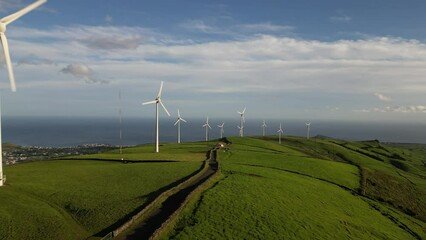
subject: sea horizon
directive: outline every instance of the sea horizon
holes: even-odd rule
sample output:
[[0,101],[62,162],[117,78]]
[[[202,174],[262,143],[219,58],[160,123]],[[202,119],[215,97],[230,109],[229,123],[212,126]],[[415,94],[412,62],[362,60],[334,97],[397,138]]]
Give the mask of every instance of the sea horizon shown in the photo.
[[[119,137],[120,127],[119,120],[115,118],[85,117],[3,117],[2,122],[2,131],[3,143],[10,143],[25,146],[56,147],[72,147],[85,144],[135,145],[153,143],[155,138],[155,119],[147,118],[123,118],[121,126],[122,134],[122,141]],[[426,144],[426,124],[420,123],[392,123],[355,121],[321,120],[312,120],[310,132],[311,138],[320,135],[338,139],[353,141],[375,140],[392,143],[415,143]],[[276,135],[281,122],[284,130],[284,136],[306,136],[306,128],[305,121],[293,119],[265,119],[267,124],[266,135]],[[187,123],[182,123],[181,128],[182,133],[181,138],[183,142],[203,141],[205,137],[205,131],[202,127],[206,120],[202,118],[187,118]],[[209,132],[209,139],[216,139],[220,137],[218,125],[225,121],[224,130],[224,137],[238,136],[239,118],[211,118],[209,122],[212,128]],[[164,143],[176,142],[177,130],[175,124],[176,118],[162,118],[160,122],[160,141]],[[261,119],[247,119],[245,123],[245,136],[262,136]]]

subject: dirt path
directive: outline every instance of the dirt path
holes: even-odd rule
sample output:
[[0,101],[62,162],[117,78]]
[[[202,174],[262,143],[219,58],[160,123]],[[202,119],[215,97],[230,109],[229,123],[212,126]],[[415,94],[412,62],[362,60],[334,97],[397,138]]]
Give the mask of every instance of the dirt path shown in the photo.
[[152,234],[177,210],[185,200],[187,196],[201,184],[207,180],[211,176],[216,172],[217,168],[216,154],[216,150],[212,150],[212,159],[210,159],[208,167],[204,174],[197,178],[185,188],[167,198],[167,200],[163,202],[161,207],[154,213],[148,218],[135,228],[126,236],[120,239],[132,240],[149,239]]

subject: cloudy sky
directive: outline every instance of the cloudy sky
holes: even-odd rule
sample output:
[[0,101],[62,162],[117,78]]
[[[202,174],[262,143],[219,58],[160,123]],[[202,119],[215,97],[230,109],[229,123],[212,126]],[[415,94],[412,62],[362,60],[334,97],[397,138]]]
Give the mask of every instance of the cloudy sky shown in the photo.
[[[317,1],[299,0],[267,1],[237,0],[209,1],[193,0],[178,1],[172,0],[77,0],[71,1],[49,0],[46,4],[9,25],[7,31],[18,91],[12,94],[4,65],[0,69],[0,80],[3,114],[7,116],[64,116],[115,117],[118,113],[118,90],[122,92],[123,115],[130,117],[149,117],[154,114],[154,106],[140,106],[143,101],[154,100],[161,82],[164,81],[163,100],[171,113],[176,115],[176,108],[180,109],[184,117],[238,117],[236,111],[247,107],[247,118],[314,119],[344,120],[426,122],[426,27],[426,0],[360,0],[356,1],[328,0]],[[0,0],[0,16],[6,16],[32,2],[28,0]],[[0,55],[0,64],[5,61]]]

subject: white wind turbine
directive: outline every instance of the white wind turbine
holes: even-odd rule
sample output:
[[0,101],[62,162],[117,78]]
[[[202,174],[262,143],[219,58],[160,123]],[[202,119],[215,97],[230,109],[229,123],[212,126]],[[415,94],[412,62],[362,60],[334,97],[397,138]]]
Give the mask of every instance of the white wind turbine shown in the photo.
[[282,127],[280,122],[280,127],[278,131],[277,131],[279,134],[279,144],[281,144],[281,136],[283,133]]
[[311,138],[310,137],[310,128],[311,122],[307,123],[305,123],[307,128],[307,139]]
[[181,117],[179,109],[177,110],[178,112],[178,116],[177,120],[174,125],[176,125],[174,126],[178,125],[178,132],[177,143],[178,143],[182,142],[180,141],[181,137],[180,134],[181,136],[180,131],[181,133],[180,127],[181,121],[186,122],[184,123],[188,122]]
[[223,138],[224,128],[224,123],[220,124],[222,125],[217,125],[220,129],[220,138]]
[[262,132],[264,137],[265,135],[265,129],[267,126],[265,122],[265,120],[263,120],[263,124],[261,126],[263,130]]
[[[0,20],[0,35],[1,43],[3,48],[6,66],[8,73],[12,92],[16,92],[16,85],[12,65],[7,39],[5,34],[7,25],[13,22],[32,10],[38,7],[42,4],[48,0],[38,0],[17,12],[1,19]],[[5,177],[3,177],[2,166],[2,156],[1,121],[1,108],[0,110],[0,186],[4,186],[3,185],[5,181]]]
[[163,85],[163,80],[161,83],[159,92],[155,100],[147,102],[142,103],[142,105],[153,104],[155,103],[156,105],[156,151],[158,154],[159,150],[159,112],[159,108],[158,104],[160,104],[169,117],[170,115],[163,103],[162,104],[161,97]]
[[206,128],[206,133],[205,140],[207,143],[208,139],[208,129],[210,128],[211,130],[211,126],[209,124],[209,119],[208,116],[206,122],[202,127]]
[[[123,146],[122,141],[122,107],[121,94],[121,90],[120,88],[118,93],[119,107],[119,129],[120,127],[119,133],[120,147],[119,152],[122,158],[122,144]],[[122,159],[123,161],[123,158]]]
[[240,126],[238,127],[240,131],[240,137],[243,137],[244,135],[244,125],[245,119],[244,114],[245,116],[246,107],[245,107],[242,112],[238,112],[240,111],[236,112],[240,115]]
[[13,71],[11,59],[7,40],[5,33],[6,31],[7,25],[13,22],[32,10],[38,7],[46,2],[48,0],[38,0],[17,12],[1,19],[0,20],[0,34],[1,42],[3,47],[5,60],[8,73],[12,91],[15,92],[16,90],[16,85]]

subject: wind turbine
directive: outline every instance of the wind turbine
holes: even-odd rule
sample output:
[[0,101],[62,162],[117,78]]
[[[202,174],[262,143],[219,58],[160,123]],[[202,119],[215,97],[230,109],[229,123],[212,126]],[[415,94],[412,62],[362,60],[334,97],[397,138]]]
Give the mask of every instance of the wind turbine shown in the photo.
[[310,128],[311,122],[307,123],[305,123],[307,127],[307,139],[309,139],[310,135]]
[[208,129],[210,128],[211,130],[211,126],[209,124],[209,118],[207,117],[206,123],[201,127],[205,127],[206,129],[206,134],[205,139],[207,140],[205,140],[207,143],[208,139]]
[[237,125],[238,130],[239,129],[240,135],[242,138],[242,134],[244,127],[245,126],[239,126]]
[[15,92],[16,90],[16,85],[12,65],[10,54],[7,39],[5,34],[7,26],[7,25],[13,22],[32,10],[38,7],[46,2],[48,0],[38,0],[17,12],[1,19],[0,20],[0,35],[2,46],[3,47],[5,60],[11,86],[12,91]]
[[174,125],[176,125],[174,126],[178,125],[178,136],[177,143],[178,143],[182,142],[180,140],[181,137],[180,136],[180,127],[181,121],[186,122],[184,123],[188,122],[182,118],[181,117],[179,109],[177,110],[178,112],[178,116],[177,120]]
[[160,87],[157,97],[152,101],[142,103],[142,105],[154,104],[155,102],[156,106],[156,151],[158,154],[159,150],[159,113],[159,109],[158,104],[160,104],[169,117],[170,115],[168,111],[164,105],[161,100],[161,97],[163,85],[163,81],[162,80]]
[[244,129],[244,125],[245,119],[244,115],[246,110],[246,108],[245,106],[242,112],[237,111],[239,112],[237,112],[240,116],[240,127],[239,125],[240,133],[240,137],[243,137],[244,133],[243,131]]
[[277,131],[279,134],[279,144],[281,144],[281,136],[283,133],[282,126],[280,122],[280,127],[278,131]]
[[[119,152],[122,157],[122,107],[121,94],[121,90],[120,88],[118,93],[119,107],[119,126],[120,130],[119,131],[120,147]],[[123,158],[122,159],[123,161]]]
[[[38,0],[17,12],[1,19],[0,20],[0,35],[1,43],[3,48],[5,60],[10,82],[12,92],[16,92],[16,85],[12,65],[7,39],[5,34],[7,25],[13,22],[32,10],[38,7],[46,2],[48,0]],[[5,179],[3,176],[2,167],[3,163],[2,162],[2,154],[1,121],[1,108],[0,111],[0,186],[3,186]]]
[[224,123],[220,124],[222,125],[217,125],[220,129],[220,138],[223,138],[224,128]]
[[265,120],[263,120],[263,124],[261,126],[263,130],[262,132],[264,137],[265,135],[265,129],[267,126],[265,122]]

